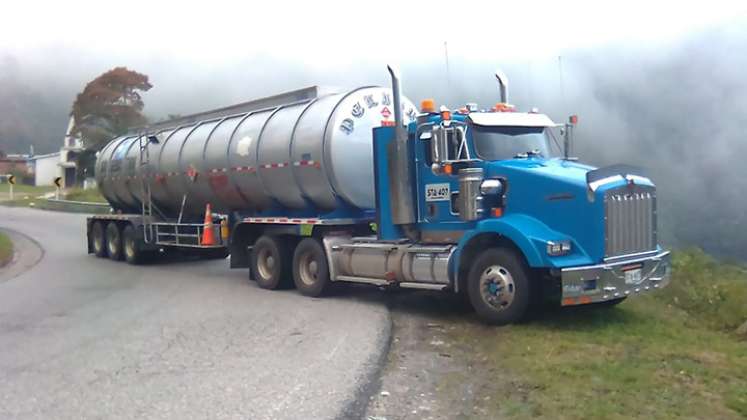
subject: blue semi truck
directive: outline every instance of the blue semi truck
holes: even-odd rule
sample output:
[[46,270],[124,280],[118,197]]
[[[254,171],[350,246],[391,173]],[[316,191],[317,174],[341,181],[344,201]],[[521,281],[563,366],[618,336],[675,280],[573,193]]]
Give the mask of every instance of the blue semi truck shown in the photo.
[[90,217],[87,224],[88,250],[98,256],[135,263],[168,249],[183,249],[206,258],[230,258],[231,268],[248,268],[249,276],[265,289],[295,287],[303,295],[321,297],[333,282],[357,282],[379,286],[441,290],[464,295],[484,321],[498,325],[519,321],[539,303],[550,300],[564,306],[590,304],[615,305],[630,296],[664,287],[669,280],[669,253],[657,243],[656,187],[639,169],[624,165],[596,168],[576,162],[569,154],[575,117],[560,126],[538,112],[518,112],[509,103],[506,76],[497,74],[501,102],[484,110],[471,103],[458,109],[437,108],[432,100],[425,100],[418,109],[401,94],[398,73],[390,67],[392,88],[364,87],[342,93],[327,93],[318,88],[309,88],[140,128],[109,143],[100,153],[96,170],[99,187],[116,212]]

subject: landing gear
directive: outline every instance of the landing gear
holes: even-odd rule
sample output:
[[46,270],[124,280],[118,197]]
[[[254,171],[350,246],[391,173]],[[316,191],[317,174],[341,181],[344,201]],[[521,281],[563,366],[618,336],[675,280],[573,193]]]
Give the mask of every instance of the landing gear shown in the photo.
[[511,250],[503,248],[494,248],[483,251],[476,259],[469,273],[467,286],[470,301],[475,310],[482,319],[491,324],[498,325],[503,325],[519,321],[526,315],[531,299],[531,289],[529,271],[522,259]]
[[123,260],[123,255],[121,233],[119,228],[117,224],[111,221],[107,226],[106,231],[106,242],[108,254],[110,259],[117,261]]
[[324,248],[321,242],[315,238],[304,238],[298,245],[294,253],[293,262],[293,279],[297,289],[302,294],[306,296],[317,297],[322,295],[330,282],[330,277],[328,265]]
[[284,288],[290,286],[292,253],[288,242],[285,238],[278,236],[262,236],[255,243],[252,249],[251,256],[251,272],[254,276],[259,286],[266,289],[271,289]]

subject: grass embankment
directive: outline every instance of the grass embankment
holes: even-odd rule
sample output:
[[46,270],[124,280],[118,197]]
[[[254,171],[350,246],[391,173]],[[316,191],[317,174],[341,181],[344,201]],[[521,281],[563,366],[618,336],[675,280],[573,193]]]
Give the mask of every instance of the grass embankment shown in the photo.
[[489,398],[477,398],[480,410],[496,417],[509,416],[520,418],[714,418],[723,419],[747,417],[747,340],[734,332],[747,319],[747,272],[743,266],[721,264],[697,249],[675,253],[673,263],[673,280],[669,287],[652,295],[632,298],[615,308],[576,308],[545,315],[541,320],[497,329],[481,326],[459,326],[450,330],[451,336],[473,368],[471,372],[454,373],[444,382],[445,392],[475,378],[477,371],[482,378],[476,385],[475,394]]
[[[13,186],[14,194],[19,194],[23,195],[27,194],[32,195],[40,195],[45,193],[54,191],[56,187],[52,186],[36,186],[21,184],[17,184]],[[9,193],[10,184],[4,183],[0,185],[0,192]]]
[[102,196],[98,188],[83,189],[75,188],[77,189],[72,189],[67,192],[64,197],[65,200],[87,202],[106,203],[106,199]]
[[[26,207],[45,208],[44,204],[46,200],[38,197],[44,193],[54,191],[54,188],[45,190],[46,187],[33,187],[35,192],[21,193],[15,193],[15,199],[11,201],[0,201],[2,205],[17,207]],[[100,193],[98,189],[94,188],[85,190],[80,188],[73,188],[66,191],[60,195],[60,199],[64,200],[99,203],[106,203],[105,199]]]
[[0,267],[5,266],[11,259],[13,255],[13,245],[9,237],[5,233],[0,232]]

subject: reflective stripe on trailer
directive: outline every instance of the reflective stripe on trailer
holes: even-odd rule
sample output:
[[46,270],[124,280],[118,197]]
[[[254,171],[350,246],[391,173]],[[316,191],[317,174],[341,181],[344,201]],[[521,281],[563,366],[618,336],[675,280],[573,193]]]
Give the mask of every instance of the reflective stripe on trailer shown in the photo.
[[320,163],[313,160],[302,160],[300,161],[293,162],[293,166],[300,167],[304,166],[308,166],[318,168],[320,168]]
[[250,166],[236,166],[238,167],[233,167],[232,170],[236,172],[247,172],[251,173],[255,172],[255,168],[254,168]]
[[246,223],[279,224],[302,224],[325,225],[348,225],[357,223],[356,219],[330,219],[308,218],[295,218],[273,217],[249,217],[242,220]]

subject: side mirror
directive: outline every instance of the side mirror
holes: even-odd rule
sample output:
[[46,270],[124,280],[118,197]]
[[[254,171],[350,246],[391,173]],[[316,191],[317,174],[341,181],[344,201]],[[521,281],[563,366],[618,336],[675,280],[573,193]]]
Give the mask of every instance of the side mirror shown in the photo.
[[440,164],[448,160],[449,160],[448,151],[448,136],[445,128],[438,126],[433,126],[430,145],[431,147],[431,154],[433,162]]

